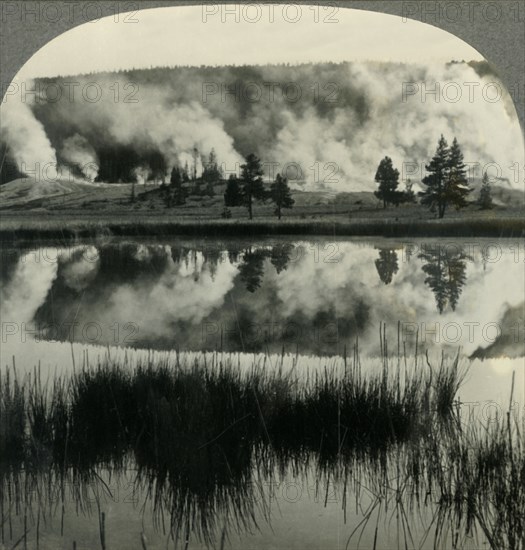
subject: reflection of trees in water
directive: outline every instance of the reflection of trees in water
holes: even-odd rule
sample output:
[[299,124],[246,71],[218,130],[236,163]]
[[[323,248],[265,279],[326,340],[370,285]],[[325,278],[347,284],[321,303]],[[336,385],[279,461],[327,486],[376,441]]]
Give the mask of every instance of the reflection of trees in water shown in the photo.
[[390,284],[394,275],[396,274],[399,268],[397,254],[395,249],[389,249],[381,248],[379,251],[379,257],[375,260],[375,264],[379,277],[384,284]]
[[242,255],[242,260],[238,267],[241,281],[243,282],[247,291],[253,293],[260,287],[263,275],[264,275],[264,264],[268,254],[267,250],[257,249],[256,250],[249,249]]
[[[275,290],[276,279],[288,269],[289,263],[303,257],[302,245],[283,243],[248,247],[243,243],[214,243],[202,245],[179,243],[167,245],[128,243],[117,245],[100,245],[87,252],[80,249],[61,257],[55,277],[45,299],[36,312],[33,322],[42,329],[39,334],[43,338],[85,341],[84,326],[95,321],[101,329],[96,343],[122,343],[121,339],[130,334],[123,326],[134,317],[140,330],[124,341],[126,345],[172,349],[178,345],[185,349],[219,349],[227,351],[281,351],[282,346],[289,350],[329,355],[342,352],[345,340],[353,340],[369,321],[369,305],[365,296],[351,292],[345,294],[344,308],[336,308],[331,304],[320,304],[317,311],[308,313],[298,308],[283,316],[283,301]],[[166,307],[159,312],[159,326],[164,322],[165,330],[148,331],[148,325],[142,330],[141,315],[137,302],[146,303],[151,290],[158,284],[169,295],[179,278],[193,278],[194,282],[203,281],[195,289],[197,301],[213,282],[203,276],[204,272],[212,279],[220,268],[220,262],[232,262],[239,272],[233,282],[233,302],[226,296],[225,307],[214,307],[198,324]],[[265,274],[269,274],[267,287],[262,288]],[[166,303],[173,303],[176,296],[170,295]],[[191,285],[184,284],[184,288],[191,293]],[[129,304],[121,296],[130,295]],[[115,326],[119,326],[117,341]],[[132,301],[135,294],[139,302]]]
[[0,290],[8,283],[15,272],[24,251],[16,248],[2,247],[0,245]]
[[288,264],[295,249],[294,245],[290,243],[285,243],[281,244],[278,244],[272,247],[270,254],[270,260],[275,269],[278,274],[287,269]]
[[417,256],[423,261],[422,269],[427,276],[424,281],[434,293],[438,310],[440,314],[448,307],[455,312],[463,287],[466,283],[466,265],[468,258],[461,248],[455,246],[453,250],[439,246],[427,247]]
[[[227,351],[279,351],[283,345],[289,350],[299,346],[302,352],[322,354],[341,353],[345,340],[352,341],[357,333],[362,335],[375,311],[376,297],[360,291],[359,286],[366,285],[366,280],[347,278],[335,290],[340,298],[336,307],[322,299],[314,280],[311,287],[303,286],[303,296],[295,297],[290,293],[291,279],[285,274],[291,262],[303,258],[303,245],[284,242],[247,246],[245,242],[193,243],[182,241],[165,245],[124,242],[119,245],[98,245],[97,254],[75,251],[60,260],[50,290],[34,316],[35,326],[53,328],[40,334],[43,338],[86,340],[82,328],[94,320],[103,327],[98,344],[115,343],[115,326],[120,324],[119,337],[127,334],[122,328],[129,320],[141,326],[142,312],[138,304],[147,304],[149,297],[167,292],[166,306],[159,304],[158,323],[152,323],[133,335],[125,344],[171,349],[177,344],[185,349],[223,349]],[[457,307],[466,278],[466,256],[459,249],[425,247],[419,255],[425,275],[424,281],[434,294],[439,313]],[[399,259],[395,250],[381,248],[375,261],[375,268],[382,282],[391,285],[399,268]],[[202,327],[215,326],[217,333],[239,329],[238,314],[243,316],[241,329],[248,334],[222,338],[202,337]],[[178,292],[185,292],[183,303],[195,302],[196,316],[186,315],[176,308]],[[340,347],[336,348],[332,339],[322,339],[330,324],[337,324]],[[277,328],[265,332],[262,326],[269,323],[278,324]],[[304,294],[311,292],[317,300],[308,304]],[[239,311],[231,321],[227,319],[235,306]],[[303,263],[293,265],[298,274]],[[233,283],[229,296],[225,287]],[[211,300],[205,305],[209,288]],[[250,343],[242,347],[241,338]],[[252,330],[245,322],[257,326]],[[18,265],[11,261],[11,270]],[[288,325],[300,328],[288,330]],[[300,333],[301,337],[288,337]],[[191,277],[197,284],[191,285]]]
[[282,244],[278,244],[269,248],[260,248],[252,249],[251,247],[244,251],[239,267],[240,278],[243,282],[247,291],[253,293],[261,286],[262,279],[264,275],[266,259],[269,259],[278,274],[286,269],[290,260],[291,255],[294,249],[294,245],[286,243]]

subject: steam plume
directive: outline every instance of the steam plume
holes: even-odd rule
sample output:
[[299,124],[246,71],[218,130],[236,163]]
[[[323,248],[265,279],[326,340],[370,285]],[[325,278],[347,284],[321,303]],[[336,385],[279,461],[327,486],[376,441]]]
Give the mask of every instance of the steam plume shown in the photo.
[[[292,185],[310,190],[325,188],[341,191],[375,190],[374,174],[380,159],[389,155],[405,177],[409,176],[417,185],[442,133],[449,140],[457,136],[467,163],[477,164],[476,176],[487,163],[497,163],[492,173],[508,178],[511,186],[521,188],[522,183],[511,166],[524,166],[523,136],[511,101],[497,77],[468,63],[422,65],[395,63],[360,62],[312,64],[295,66],[193,67],[161,68],[120,73],[106,73],[95,76],[100,95],[96,102],[88,101],[79,93],[73,102],[64,93],[60,100],[12,107],[7,117],[2,116],[3,136],[18,158],[33,162],[45,156],[53,157],[53,145],[60,163],[79,166],[84,160],[96,159],[100,167],[98,180],[111,182],[166,178],[174,164],[193,166],[195,146],[205,157],[213,147],[226,172],[237,171],[245,156],[254,151],[269,166],[274,162],[281,171],[289,162],[301,168],[287,171]],[[79,89],[93,82],[94,76],[55,78],[58,87],[76,81]],[[417,93],[403,97],[403,85],[415,83]],[[502,91],[501,97],[494,102],[494,92]],[[96,174],[92,171],[83,175],[90,180]],[[121,91],[116,102],[115,89]],[[425,89],[436,93],[424,94]]]

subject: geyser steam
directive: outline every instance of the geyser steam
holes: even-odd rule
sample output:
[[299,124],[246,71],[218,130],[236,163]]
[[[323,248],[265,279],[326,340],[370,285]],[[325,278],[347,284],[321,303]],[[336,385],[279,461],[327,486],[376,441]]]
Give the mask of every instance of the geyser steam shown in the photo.
[[[79,91],[95,81],[100,93],[97,101],[88,101],[78,92],[73,102],[66,93],[59,100],[2,106],[2,138],[17,159],[29,165],[54,157],[54,149],[59,163],[82,170],[84,177],[90,181],[98,175],[98,180],[110,182],[168,178],[173,165],[191,165],[195,161],[194,148],[199,149],[198,174],[202,169],[202,163],[213,147],[226,173],[238,171],[245,155],[254,152],[264,161],[268,173],[285,170],[292,184],[310,190],[358,191],[375,189],[374,174],[380,159],[389,155],[404,177],[409,176],[417,185],[442,133],[450,141],[455,135],[461,145],[467,162],[478,166],[473,175],[480,176],[482,168],[494,162],[491,173],[509,179],[510,186],[522,188],[514,167],[524,164],[523,138],[513,105],[499,80],[488,71],[476,71],[476,64],[460,63],[425,65],[368,62],[290,66],[196,67],[161,68],[95,75],[55,78],[53,84],[64,89],[74,81]],[[435,94],[402,94],[407,83],[439,91]],[[484,93],[488,85],[503,92],[499,100]],[[115,95],[115,87],[122,91],[132,86],[133,93]],[[457,94],[451,97],[451,82]]]

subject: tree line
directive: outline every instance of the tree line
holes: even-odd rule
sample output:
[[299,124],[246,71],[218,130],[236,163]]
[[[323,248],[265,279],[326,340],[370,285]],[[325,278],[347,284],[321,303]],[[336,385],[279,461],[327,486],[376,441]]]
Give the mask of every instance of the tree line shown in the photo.
[[[427,174],[421,180],[425,188],[418,193],[421,205],[428,207],[430,211],[437,214],[439,218],[443,218],[448,207],[459,209],[468,205],[467,198],[472,189],[468,185],[467,172],[463,154],[456,138],[455,137],[450,147],[443,135],[440,136],[436,151],[429,164],[425,166]],[[382,201],[384,209],[390,204],[397,206],[406,202],[417,202],[416,195],[412,188],[411,180],[407,180],[405,190],[399,190],[399,172],[393,165],[392,158],[385,156],[380,162],[375,175],[375,180],[378,185],[378,189],[374,193],[377,198]],[[478,201],[479,208],[487,209],[492,207],[492,198],[488,174],[485,171]]]
[[229,217],[227,211],[228,207],[245,206],[248,211],[249,219],[253,219],[253,205],[254,201],[266,201],[270,200],[275,206],[274,214],[281,220],[283,209],[289,209],[293,208],[294,203],[288,183],[287,179],[279,173],[271,184],[269,190],[265,188],[262,177],[263,171],[261,161],[255,154],[251,153],[246,158],[245,163],[241,165],[241,173],[239,179],[235,174],[231,174],[228,180],[224,195],[225,213],[225,217]]
[[[261,161],[254,153],[247,154],[239,175],[232,173],[226,181],[213,148],[206,161],[195,146],[193,150],[191,167],[187,161],[184,166],[175,165],[172,169],[169,184],[163,186],[164,198],[167,207],[184,205],[189,193],[210,197],[215,195],[215,184],[225,182],[223,218],[230,218],[232,214],[230,208],[244,206],[247,210],[249,219],[253,219],[253,207],[255,202],[271,202],[275,205],[274,213],[280,220],[284,210],[293,208],[294,203],[287,178],[278,173],[269,187],[264,185],[263,178],[264,173]],[[425,188],[417,194],[413,189],[413,183],[408,179],[403,190],[399,189],[399,170],[394,167],[392,159],[387,155],[381,160],[376,170],[375,179],[378,187],[374,194],[382,203],[384,208],[390,205],[398,206],[404,203],[415,203],[419,201],[421,205],[428,207],[430,211],[443,218],[448,208],[460,209],[468,205],[467,198],[471,192],[468,182],[466,166],[461,148],[455,137],[450,147],[442,134],[434,155],[426,167],[426,174],[421,181]],[[482,209],[491,209],[493,204],[488,175],[485,171],[477,204]],[[202,166],[202,174],[197,178],[197,168],[200,159]]]
[[[247,208],[249,219],[253,219],[253,206],[255,201],[272,202],[275,207],[274,213],[280,220],[284,209],[289,209],[293,207],[294,203],[287,179],[279,173],[267,189],[264,184],[263,179],[264,172],[261,161],[255,154],[251,153],[245,158],[245,162],[241,166],[240,177],[232,173],[226,182],[226,188],[224,194],[224,207],[222,215],[225,219],[231,217],[230,207],[243,206]],[[207,162],[203,162],[202,176],[197,177],[198,150],[195,146],[193,153],[193,162],[191,167],[175,165],[171,172],[169,185],[163,187],[165,203],[167,207],[184,205],[191,186],[193,194],[215,196],[214,184],[224,181],[224,175],[213,148],[210,153]]]

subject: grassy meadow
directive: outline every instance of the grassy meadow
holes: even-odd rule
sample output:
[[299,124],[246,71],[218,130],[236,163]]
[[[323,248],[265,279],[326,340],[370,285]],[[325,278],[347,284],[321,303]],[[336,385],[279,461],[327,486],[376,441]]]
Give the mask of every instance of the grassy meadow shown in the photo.
[[267,203],[254,203],[254,220],[249,220],[245,207],[230,207],[231,219],[222,219],[224,185],[216,185],[215,196],[189,195],[184,205],[166,208],[159,185],[136,185],[135,200],[131,201],[132,184],[69,184],[31,198],[32,187],[26,189],[15,181],[0,188],[0,239],[6,241],[43,238],[65,239],[115,235],[139,236],[176,235],[240,235],[283,234],[398,237],[411,236],[521,237],[525,231],[525,207],[522,195],[512,190],[500,191],[500,200],[493,209],[482,211],[474,203],[461,211],[449,210],[443,219],[438,219],[423,206],[416,204],[405,204],[384,209],[371,192],[335,193],[330,191],[310,192],[293,191],[292,195],[295,202],[293,209],[283,210],[283,218],[279,221],[274,214],[274,207]]

